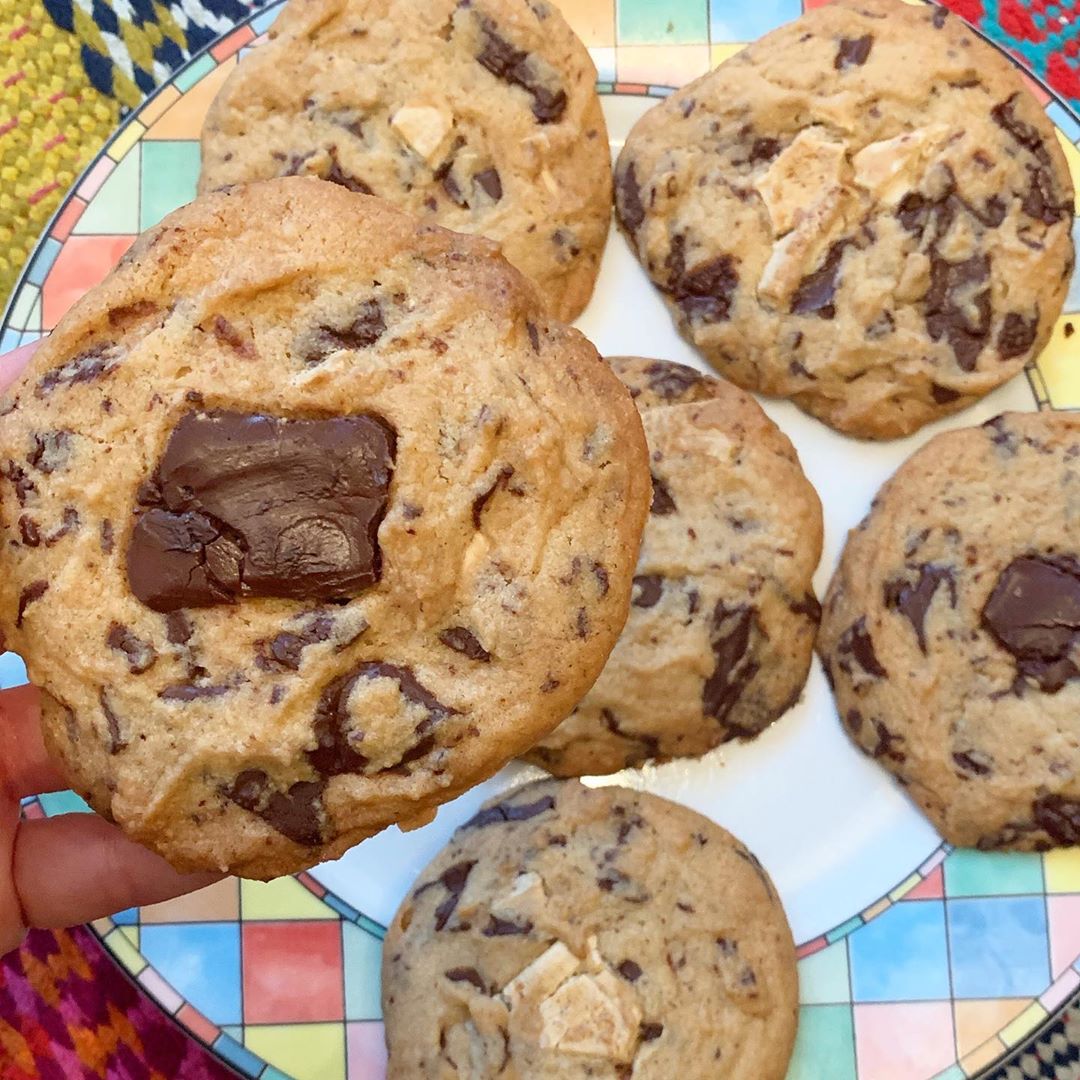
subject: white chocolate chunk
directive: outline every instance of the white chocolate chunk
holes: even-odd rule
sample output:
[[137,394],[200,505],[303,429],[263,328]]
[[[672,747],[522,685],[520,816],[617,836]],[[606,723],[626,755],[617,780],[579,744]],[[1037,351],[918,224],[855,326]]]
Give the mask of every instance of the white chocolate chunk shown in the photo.
[[557,941],[525,968],[504,987],[502,993],[514,1011],[530,1004],[535,1004],[557,990],[564,981],[578,970],[579,960],[561,941]]
[[571,977],[540,1005],[542,1024],[540,1036],[540,1048],[558,1049],[561,1053],[603,1057],[616,1062],[627,1062],[632,1059],[637,1040],[642,1013],[634,992],[626,983],[605,970],[597,974],[581,974]]
[[536,923],[544,914],[547,903],[547,899],[542,880],[534,871],[518,875],[509,891],[493,900],[489,908],[494,916],[516,922],[529,921]]
[[845,143],[827,138],[819,128],[812,127],[802,130],[791,144],[774,159],[755,185],[769,213],[774,236],[782,236],[794,229],[805,212],[842,185],[845,168]]
[[936,123],[889,139],[871,143],[858,152],[853,159],[855,183],[866,190],[878,200],[890,206],[896,206],[907,192],[917,189],[930,161],[948,141],[950,130],[946,124]]
[[442,109],[428,105],[407,105],[397,110],[390,122],[390,126],[402,141],[429,164],[433,164],[442,156],[441,151],[452,127],[452,117]]

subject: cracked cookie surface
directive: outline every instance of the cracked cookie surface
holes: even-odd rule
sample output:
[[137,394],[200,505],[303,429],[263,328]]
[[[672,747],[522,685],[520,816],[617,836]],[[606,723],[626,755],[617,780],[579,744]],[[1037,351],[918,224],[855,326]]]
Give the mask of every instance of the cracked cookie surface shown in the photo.
[[355,191],[375,194],[420,217],[460,232],[481,234],[499,242],[507,259],[535,282],[553,314],[569,322],[581,312],[591,295],[608,230],[612,200],[610,150],[590,55],[554,5],[544,0],[473,0],[291,0],[269,31],[269,41],[245,57],[214,100],[203,128],[201,192],[232,183],[296,174],[317,176]]
[[809,668],[820,610],[811,581],[822,551],[821,503],[801,468],[793,446],[749,394],[728,383],[672,362],[618,357],[608,361],[636,398],[649,446],[654,495],[635,574],[630,617],[601,677],[571,715],[524,757],[555,774],[565,776],[608,773],[652,759],[698,756],[731,739],[754,737],[792,705],[802,691]]
[[[599,672],[624,622],[649,491],[645,442],[628,392],[583,337],[546,316],[532,286],[485,241],[419,223],[381,202],[311,179],[294,178],[253,184],[202,197],[142,236],[116,270],[62,319],[1,406],[0,463],[5,570],[0,587],[0,628],[44,693],[48,745],[91,805],[178,865],[273,877],[336,855],[393,822],[414,823],[518,754],[564,717]],[[601,568],[587,577],[570,574],[578,562]]]
[[398,910],[384,942],[382,989],[391,1078],[495,1077],[665,1080],[725,1076],[780,1080],[785,1075],[797,1022],[797,981],[792,936],[774,888],[757,859],[730,834],[695,812],[658,797],[617,787],[588,788],[576,781],[548,780],[527,785],[486,803],[420,876]]
[[904,464],[879,494],[868,517],[850,536],[825,602],[818,646],[846,729],[858,746],[895,775],[949,843],[966,847],[1036,850],[1080,843],[1080,759],[1077,752],[1076,719],[1080,696],[1080,419],[1074,413],[1008,413],[980,427],[940,434]]
[[622,229],[665,299],[680,330],[726,378],[746,388],[788,398],[839,431],[867,438],[893,438],[967,406],[1019,372],[1043,348],[1062,306],[1073,264],[1071,178],[1053,127],[1008,60],[942,8],[888,0],[837,0],[766,36],[649,111],[633,128],[616,167],[617,208]]

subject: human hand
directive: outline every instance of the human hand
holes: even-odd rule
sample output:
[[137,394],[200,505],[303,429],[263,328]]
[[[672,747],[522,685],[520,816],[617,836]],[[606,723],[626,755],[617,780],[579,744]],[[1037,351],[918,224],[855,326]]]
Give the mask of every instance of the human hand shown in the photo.
[[[86,921],[132,906],[159,902],[202,887],[218,879],[218,874],[180,875],[156,854],[126,838],[117,828],[94,814],[68,814],[49,819],[20,821],[20,800],[25,796],[65,789],[66,784],[46,753],[41,733],[39,693],[33,686],[0,691],[0,956],[18,946],[29,927],[56,928]],[[9,386],[29,360],[36,346],[26,346],[0,358],[0,394]]]

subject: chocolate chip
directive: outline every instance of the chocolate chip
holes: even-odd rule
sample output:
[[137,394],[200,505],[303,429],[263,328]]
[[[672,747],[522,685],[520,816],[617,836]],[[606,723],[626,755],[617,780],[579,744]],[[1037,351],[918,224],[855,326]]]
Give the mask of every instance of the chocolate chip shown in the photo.
[[741,605],[729,608],[722,601],[718,601],[713,613],[710,631],[710,643],[715,661],[713,673],[705,680],[702,693],[703,712],[707,716],[722,722],[726,720],[748,684],[759,670],[759,664],[748,657],[751,632],[756,623],[756,607]]
[[449,868],[435,881],[425,883],[414,891],[413,898],[417,898],[429,889],[441,884],[448,894],[435,910],[435,929],[439,931],[443,930],[454,911],[465,888],[470,874],[477,861],[473,860],[459,862]]
[[845,250],[851,245],[851,241],[846,239],[832,243],[822,264],[818,269],[803,277],[792,297],[790,308],[791,313],[803,315],[815,314],[824,319],[834,319],[836,307],[833,302],[838,285],[841,266]]
[[993,759],[988,755],[978,750],[953,753],[952,757],[955,764],[964,771],[983,776],[991,774],[992,770]]
[[549,674],[539,688],[541,693],[551,693],[561,685],[560,681]]
[[865,333],[867,337],[873,340],[879,340],[894,332],[895,328],[895,319],[890,311],[885,310],[867,327]]
[[194,629],[188,615],[182,610],[176,610],[165,615],[167,641],[173,644],[180,645],[186,644],[193,637]]
[[1080,672],[1069,654],[1080,639],[1080,563],[1071,558],[1028,555],[1013,560],[1001,574],[982,611],[981,626],[1014,658],[1019,676],[1033,681],[1046,693],[1056,693]]
[[650,513],[657,516],[666,516],[676,512],[677,508],[673,498],[665,484],[653,474],[652,478],[652,497],[650,509]]
[[533,929],[533,924],[530,920],[520,924],[491,914],[488,923],[481,932],[484,937],[523,936],[530,934]]
[[41,579],[33,582],[21,590],[18,600],[17,613],[15,625],[18,629],[22,627],[26,609],[41,598],[49,588],[49,583]]
[[3,474],[13,485],[19,506],[25,506],[31,494],[37,494],[36,484],[29,477],[24,469],[13,461],[9,460],[4,468]]
[[840,668],[850,674],[854,674],[850,663],[853,659],[865,673],[877,678],[887,678],[887,671],[883,668],[876,655],[871,637],[866,627],[866,619],[863,615],[845,630],[838,641],[836,653]]
[[584,608],[579,608],[577,613],[576,622],[576,631],[578,638],[584,640],[590,635],[590,625],[587,613]]
[[46,372],[38,382],[35,388],[35,397],[44,398],[60,387],[92,382],[111,374],[118,366],[120,361],[120,352],[112,342],[100,344],[79,354],[65,364]]
[[482,808],[477,814],[463,825],[462,829],[485,827],[492,824],[529,820],[549,810],[555,810],[555,800],[553,796],[547,795],[531,803],[521,804],[514,804],[508,801],[501,802],[489,807]]
[[111,328],[121,328],[157,313],[159,307],[151,300],[139,300],[130,304],[119,306],[108,311],[107,318]]
[[635,233],[645,219],[645,209],[642,202],[641,193],[637,180],[635,163],[631,162],[623,171],[616,176],[616,201],[619,218],[630,233]]
[[472,967],[456,967],[448,970],[444,972],[444,977],[453,982],[467,982],[476,988],[480,993],[486,993],[487,989],[481,977],[476,969]]
[[449,648],[477,662],[486,663],[490,662],[491,657],[489,652],[482,646],[474,634],[465,627],[458,626],[446,629],[439,634],[439,641]]
[[352,322],[344,327],[338,327],[322,324],[316,330],[306,348],[301,351],[301,358],[309,365],[320,363],[333,353],[342,350],[358,350],[368,348],[375,344],[385,332],[386,324],[382,305],[378,299],[369,299],[360,305]]
[[1005,101],[994,106],[991,111],[992,120],[1011,135],[1018,143],[1041,160],[1048,161],[1049,157],[1040,134],[1036,128],[1017,117],[1015,111],[1022,96],[1019,91]]
[[653,1022],[642,1022],[639,1028],[639,1034],[641,1041],[646,1042],[653,1041],[660,1037],[664,1029],[664,1024]]
[[632,600],[632,605],[639,608],[651,608],[659,602],[663,592],[663,580],[662,576],[654,574],[634,576],[633,580],[634,594]]
[[60,524],[44,537],[45,546],[52,546],[65,537],[79,530],[81,524],[79,514],[74,507],[66,506],[63,510]]
[[[668,285],[668,289],[678,305],[688,319],[706,323],[719,323],[728,319],[739,280],[734,257],[728,254],[724,254],[696,266],[692,270],[680,272]],[[674,266],[679,267],[680,257],[675,257]]]
[[28,515],[24,514],[19,517],[18,522],[20,537],[23,544],[29,547],[36,547],[40,545],[41,540],[39,528],[35,520]]
[[103,554],[111,554],[114,549],[114,532],[112,522],[108,519],[104,519],[101,524],[100,529],[100,547]]
[[750,164],[773,160],[780,153],[780,143],[776,138],[768,137],[757,137],[752,144],[748,160]]
[[167,701],[189,702],[197,700],[213,699],[225,695],[234,689],[234,685],[216,684],[178,683],[166,687],[160,691],[158,695],[159,699]]
[[526,329],[533,351],[538,354],[540,353],[540,346],[539,333],[537,327],[531,321],[526,321]]
[[937,383],[931,383],[931,395],[935,403],[942,405],[950,404],[960,399],[962,395],[959,391],[941,385]]
[[211,324],[211,332],[216,339],[238,354],[248,359],[255,359],[256,353],[252,342],[220,314],[215,314]]
[[57,430],[34,435],[34,447],[26,459],[32,467],[45,474],[50,474],[65,467],[72,451],[72,432],[65,430]]
[[472,518],[475,529],[480,529],[483,512],[487,505],[498,490],[506,488],[508,482],[514,474],[514,468],[509,465],[504,465],[500,469],[491,485],[483,492],[474,498],[472,505]]
[[643,972],[640,966],[632,960],[628,959],[621,962],[616,968],[619,974],[628,981],[632,983],[636,982],[641,976]]
[[642,744],[640,755],[635,756],[635,761],[640,762],[659,756],[660,751],[659,740],[656,736],[643,733],[639,734],[623,728],[614,712],[607,708],[603,708],[600,713],[607,729],[613,734],[623,739]]
[[110,626],[106,638],[108,647],[125,655],[131,674],[142,674],[156,662],[157,654],[151,642],[145,641],[133,633],[129,628],[118,622],[113,621]]
[[159,480],[144,493],[152,507],[138,516],[127,553],[128,580],[136,597],[158,612],[232,602],[241,597],[281,597],[297,599],[334,599],[354,595],[379,580],[382,563],[376,534],[385,510],[396,445],[395,431],[378,416],[363,415],[321,420],[293,420],[221,411],[187,414],[174,429],[155,473]]
[[873,36],[869,34],[855,39],[842,38],[839,43],[837,52],[834,59],[834,69],[843,70],[852,66],[861,66],[865,64],[869,56],[873,42]]
[[1038,325],[1038,312],[1028,320],[1019,312],[1008,312],[1005,317],[997,342],[997,349],[1002,360],[1010,359],[1022,355],[1030,350],[1036,338]]
[[417,726],[417,734],[425,734],[432,724],[456,714],[457,710],[443,704],[418,681],[410,668],[378,661],[367,661],[334,680],[325,688],[316,707],[313,725],[315,748],[306,752],[307,760],[317,772],[325,777],[362,771],[369,760],[355,748],[363,739],[363,732],[352,730],[349,699],[358,681],[385,678],[397,683],[401,696],[408,702],[424,709],[427,715]]
[[790,610],[795,614],[803,616],[816,624],[820,622],[822,611],[820,603],[812,592],[806,592],[801,600],[789,604]]
[[275,789],[266,773],[252,768],[239,774],[230,788],[223,791],[226,797],[244,809],[257,815],[278,832],[299,845],[313,847],[322,842],[322,800],[324,785],[318,782],[300,781],[292,784],[285,793]]
[[330,169],[321,177],[325,180],[343,187],[352,192],[373,196],[374,192],[366,182],[345,172],[342,167],[337,156],[335,147],[331,147],[329,152],[331,161]]
[[109,736],[109,755],[116,755],[128,746],[128,740],[122,736],[120,719],[110,705],[104,687],[99,690],[99,703],[103,714],[106,720],[107,729]]
[[497,202],[502,199],[503,192],[500,175],[493,166],[478,173],[474,177],[475,182],[493,201]]
[[567,105],[567,95],[562,89],[552,90],[541,83],[530,69],[529,54],[517,49],[499,35],[492,20],[484,18],[480,21],[483,40],[481,51],[477,57],[478,62],[495,76],[512,85],[520,86],[532,96],[532,112],[541,125],[558,121],[564,113]]
[[1075,800],[1052,794],[1040,797],[1032,804],[1032,812],[1035,823],[1048,834],[1056,844],[1072,846],[1080,843],[1080,801]]
[[256,665],[266,671],[298,671],[301,665],[303,650],[313,644],[324,642],[330,638],[334,627],[334,620],[324,613],[319,613],[307,626],[296,632],[283,631],[271,639],[256,642]]
[[[989,335],[991,320],[990,255],[977,255],[958,263],[948,263],[934,251],[931,255],[931,274],[930,287],[925,299],[925,321],[929,335],[935,341],[946,339],[961,370],[972,372]],[[976,292],[976,286],[987,286]]]
[[925,618],[939,587],[943,582],[948,587],[951,607],[955,608],[957,600],[955,575],[951,567],[926,563],[918,568],[918,580],[913,584],[903,579],[891,580],[884,584],[884,602],[887,608],[898,611],[907,618],[915,631],[921,652],[926,656]]
[[705,381],[705,377],[692,368],[679,364],[667,362],[654,362],[647,367],[645,372],[650,390],[665,400],[671,401],[681,397],[699,386]]

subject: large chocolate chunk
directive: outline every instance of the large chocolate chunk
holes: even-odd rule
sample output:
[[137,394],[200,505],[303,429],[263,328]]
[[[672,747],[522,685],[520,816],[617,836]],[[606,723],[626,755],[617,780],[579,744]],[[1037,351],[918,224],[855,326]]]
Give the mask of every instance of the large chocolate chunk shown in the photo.
[[507,801],[483,808],[463,825],[462,829],[483,827],[494,824],[527,820],[547,811],[556,809],[554,796],[548,795],[530,803],[514,804]]
[[1056,693],[1080,672],[1069,654],[1080,639],[1080,563],[1071,558],[1028,555],[1013,560],[1001,574],[983,609],[981,624],[1000,645],[1014,657],[1019,675],[1032,680],[1046,693]]
[[[455,714],[457,710],[443,704],[419,682],[409,668],[379,661],[368,661],[330,683],[324,691],[316,708],[313,728],[316,742],[315,748],[307,752],[308,761],[319,774],[325,777],[362,771],[368,764],[368,758],[356,748],[363,742],[364,733],[353,725],[349,707],[349,699],[358,681],[386,678],[397,682],[401,696],[408,702],[424,709],[427,715],[417,726],[415,733],[419,736],[425,735],[433,724]],[[427,741],[422,739],[400,761],[410,761],[423,754],[414,752]],[[425,749],[430,749],[433,743],[428,741]]]
[[948,587],[951,606],[955,608],[957,599],[955,576],[951,568],[933,564],[925,564],[919,568],[919,578],[914,584],[902,579],[887,581],[884,587],[884,601],[887,607],[898,611],[907,618],[915,631],[921,651],[926,654],[925,618],[940,585],[944,582]]
[[626,169],[616,175],[616,208],[620,219],[629,232],[635,233],[645,219],[645,210],[636,176],[635,164],[631,162]]
[[997,347],[1000,358],[1006,360],[1022,355],[1031,348],[1037,335],[1039,317],[1037,312],[1029,318],[1018,312],[1009,312],[1005,317],[997,342]]
[[840,39],[834,61],[834,69],[841,70],[854,66],[861,66],[865,64],[870,54],[873,42],[873,36],[869,34],[854,39],[844,38]]
[[751,633],[756,621],[756,608],[744,605],[728,608],[720,600],[714,609],[711,632],[711,645],[715,660],[714,671],[705,682],[702,693],[704,714],[721,722],[725,721],[750,681],[759,670],[759,664],[748,657]]
[[458,862],[446,870],[438,879],[424,883],[412,893],[414,900],[430,889],[441,885],[447,894],[435,910],[435,930],[442,931],[452,915],[465,888],[471,871],[476,864],[475,860]]
[[559,121],[564,114],[568,100],[565,91],[561,89],[552,89],[544,84],[538,76],[531,62],[529,54],[516,48],[500,36],[493,21],[483,17],[481,24],[483,45],[477,59],[480,64],[498,78],[508,83],[525,89],[532,98],[532,111],[538,122],[544,124]]
[[326,600],[354,596],[379,580],[381,561],[376,532],[385,512],[396,447],[395,431],[382,419],[373,415],[291,420],[255,414],[217,411],[187,414],[174,429],[153,478],[139,498],[146,508],[139,513],[127,553],[128,581],[137,599],[160,612],[232,602],[244,596]]
[[688,271],[684,271],[672,282],[671,291],[678,305],[689,320],[709,323],[728,321],[739,278],[733,255],[723,254]]
[[1047,833],[1055,843],[1065,845],[1080,845],[1080,801],[1063,797],[1059,795],[1046,795],[1036,800],[1033,804],[1032,810],[1035,823]]
[[872,638],[866,626],[866,619],[863,615],[841,635],[837,644],[836,655],[838,666],[850,675],[854,676],[852,665],[853,661],[868,675],[878,678],[887,678],[887,672],[880,663],[875,651]]
[[935,342],[945,338],[953,352],[958,366],[966,372],[973,371],[989,335],[992,316],[990,284],[990,255],[977,255],[958,263],[948,263],[934,251],[931,255],[931,276],[930,287],[925,299],[925,321],[929,335]]
[[257,769],[249,769],[239,774],[232,785],[224,791],[226,798],[261,818],[269,825],[295,843],[305,846],[317,846],[322,840],[322,799],[324,784],[311,781],[300,781],[293,784],[284,792],[273,787],[272,782],[266,773]]
[[794,314],[806,315],[815,314],[824,319],[834,319],[836,310],[834,302],[836,290],[839,284],[840,270],[845,250],[851,244],[851,240],[840,240],[831,245],[821,266],[803,278],[792,297],[790,310]]

